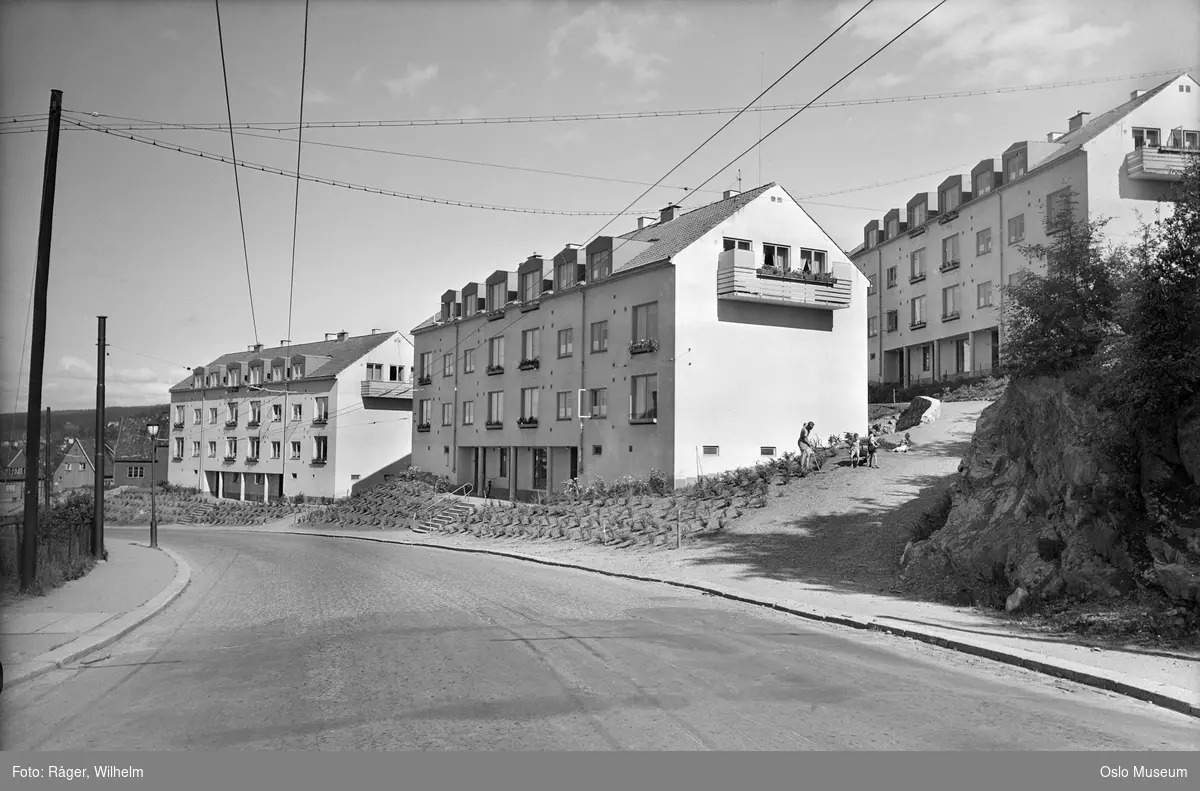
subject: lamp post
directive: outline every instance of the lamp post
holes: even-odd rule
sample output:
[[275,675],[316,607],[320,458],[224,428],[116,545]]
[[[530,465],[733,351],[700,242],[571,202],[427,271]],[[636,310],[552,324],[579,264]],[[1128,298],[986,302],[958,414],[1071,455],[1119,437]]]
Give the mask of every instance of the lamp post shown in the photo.
[[156,549],[158,545],[157,536],[156,502],[155,491],[155,469],[157,446],[157,442],[156,438],[158,433],[159,427],[158,422],[146,424],[147,431],[151,441],[152,453],[150,476],[151,480],[151,504],[152,508],[150,526],[150,547]]

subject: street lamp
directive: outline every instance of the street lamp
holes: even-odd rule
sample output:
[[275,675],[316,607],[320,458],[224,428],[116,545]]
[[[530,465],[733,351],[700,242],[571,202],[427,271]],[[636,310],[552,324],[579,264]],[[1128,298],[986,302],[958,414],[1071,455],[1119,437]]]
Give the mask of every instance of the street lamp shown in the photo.
[[159,426],[157,422],[146,424],[147,432],[150,438],[152,447],[152,454],[150,475],[151,481],[151,501],[152,509],[150,525],[150,548],[156,548],[158,547],[157,536],[156,501],[155,494],[155,469],[157,446],[157,442],[156,438],[159,430]]

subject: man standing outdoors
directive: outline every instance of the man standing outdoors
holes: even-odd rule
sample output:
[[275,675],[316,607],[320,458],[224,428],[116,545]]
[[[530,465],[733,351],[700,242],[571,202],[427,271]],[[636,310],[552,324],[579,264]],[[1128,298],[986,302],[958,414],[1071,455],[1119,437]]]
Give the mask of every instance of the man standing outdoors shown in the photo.
[[815,451],[811,441],[811,432],[815,424],[810,421],[804,425],[800,434],[798,445],[801,456],[801,467],[804,472],[808,472],[809,468],[809,461],[813,458]]

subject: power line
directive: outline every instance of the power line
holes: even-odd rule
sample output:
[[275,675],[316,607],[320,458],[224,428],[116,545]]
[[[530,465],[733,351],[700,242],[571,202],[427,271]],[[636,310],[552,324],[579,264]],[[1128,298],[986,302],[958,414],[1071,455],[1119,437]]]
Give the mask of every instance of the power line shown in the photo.
[[889,47],[896,41],[945,4],[948,0],[940,0],[936,5],[887,42],[873,53],[815,97],[812,101],[803,106],[760,139],[699,185],[701,188],[710,182],[752,150],[760,145],[777,131],[794,119],[818,99],[825,95],[851,76]]
[[252,287],[243,209],[240,191],[240,184],[237,167],[236,146],[232,126],[232,117],[230,96],[221,20],[219,8],[219,0],[214,0],[216,11],[216,16],[225,94],[230,130],[231,153],[234,165],[233,170],[241,230],[253,329],[256,344],[259,338],[258,334]]
[[[750,107],[814,54],[826,43],[872,4],[875,0],[868,0],[861,8],[830,33],[782,75],[770,85],[764,89],[741,110],[714,132],[657,181],[654,186],[648,188],[622,211],[627,211],[635,203],[643,198],[656,186],[667,178],[690,159],[739,117]],[[622,214],[618,213],[607,221],[597,232],[593,233],[581,247],[586,250],[586,246],[613,223]]]
[[[567,211],[521,208],[446,199],[401,192],[351,183],[339,180],[300,174],[300,180],[342,188],[422,202],[494,211],[538,215],[569,216],[610,216],[612,212],[598,211]],[[232,164],[240,167],[292,178],[298,177],[295,172],[240,160],[232,160],[222,155],[169,143],[133,133],[113,130],[101,125],[95,125],[64,117],[64,122],[85,129],[120,137],[166,150]],[[648,213],[648,208],[624,213],[630,215]]]
[[287,335],[289,348],[292,328],[295,274],[296,248],[298,229],[298,203],[300,187],[300,169],[303,141],[304,93],[306,77],[307,46],[309,2],[305,0],[305,7],[300,104],[299,116],[300,120],[297,143],[295,194],[294,203],[293,231],[289,293]]
[[[833,108],[917,102],[1045,90],[1178,74],[1195,70],[1196,65],[1172,69],[1059,82],[912,95],[841,100],[804,105],[792,104],[766,105],[750,108],[725,107],[602,113],[508,116],[379,120],[344,120],[307,122],[306,128],[372,128],[376,127],[449,126],[596,121],[734,114],[744,112],[782,112],[801,108]],[[72,112],[124,121],[145,126],[137,128],[143,131],[180,126],[176,123],[132,117],[72,110]],[[288,122],[245,122],[239,128],[266,131],[287,131],[295,129],[295,125]],[[223,129],[224,124],[200,123],[187,125]]]

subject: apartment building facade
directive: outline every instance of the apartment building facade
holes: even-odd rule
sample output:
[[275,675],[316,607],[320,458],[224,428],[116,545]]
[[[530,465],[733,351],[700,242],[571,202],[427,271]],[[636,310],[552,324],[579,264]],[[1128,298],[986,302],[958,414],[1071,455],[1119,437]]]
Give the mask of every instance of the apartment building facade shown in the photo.
[[684,213],[672,205],[621,237],[598,237],[584,248],[570,244],[552,257],[531,256],[513,270],[504,269],[442,295],[440,312],[413,330],[418,374],[414,391],[413,464],[446,476],[475,493],[524,501],[560,488],[569,480],[644,478],[657,470],[679,487],[702,475],[748,465],[794,448],[802,425],[810,419],[827,432],[866,430],[866,278],[781,186],[770,184]]
[[352,337],[344,332],[327,334],[325,341],[265,349],[259,344],[245,351],[225,355],[194,370],[191,377],[171,388],[170,460],[167,476],[169,483],[196,489],[220,498],[255,501],[292,497],[339,498],[349,496],[356,483],[408,457],[411,450],[412,346],[395,331]]
[[865,227],[863,243],[850,254],[854,264],[868,279],[868,361],[871,381],[904,385],[979,376],[999,366],[1004,334],[1002,318],[1002,291],[1024,269],[1044,272],[1044,262],[1029,260],[1021,247],[1048,243],[1054,228],[1047,223],[1064,205],[1071,205],[1075,216],[1111,217],[1105,232],[1111,243],[1135,243],[1141,216],[1148,220],[1178,178],[1187,159],[1200,154],[1200,84],[1184,73],[1150,91],[1134,91],[1127,102],[1087,122],[1083,111],[1068,119],[1068,132],[1047,134],[1046,139],[1017,141],[999,156],[982,160],[969,174],[954,175]]

